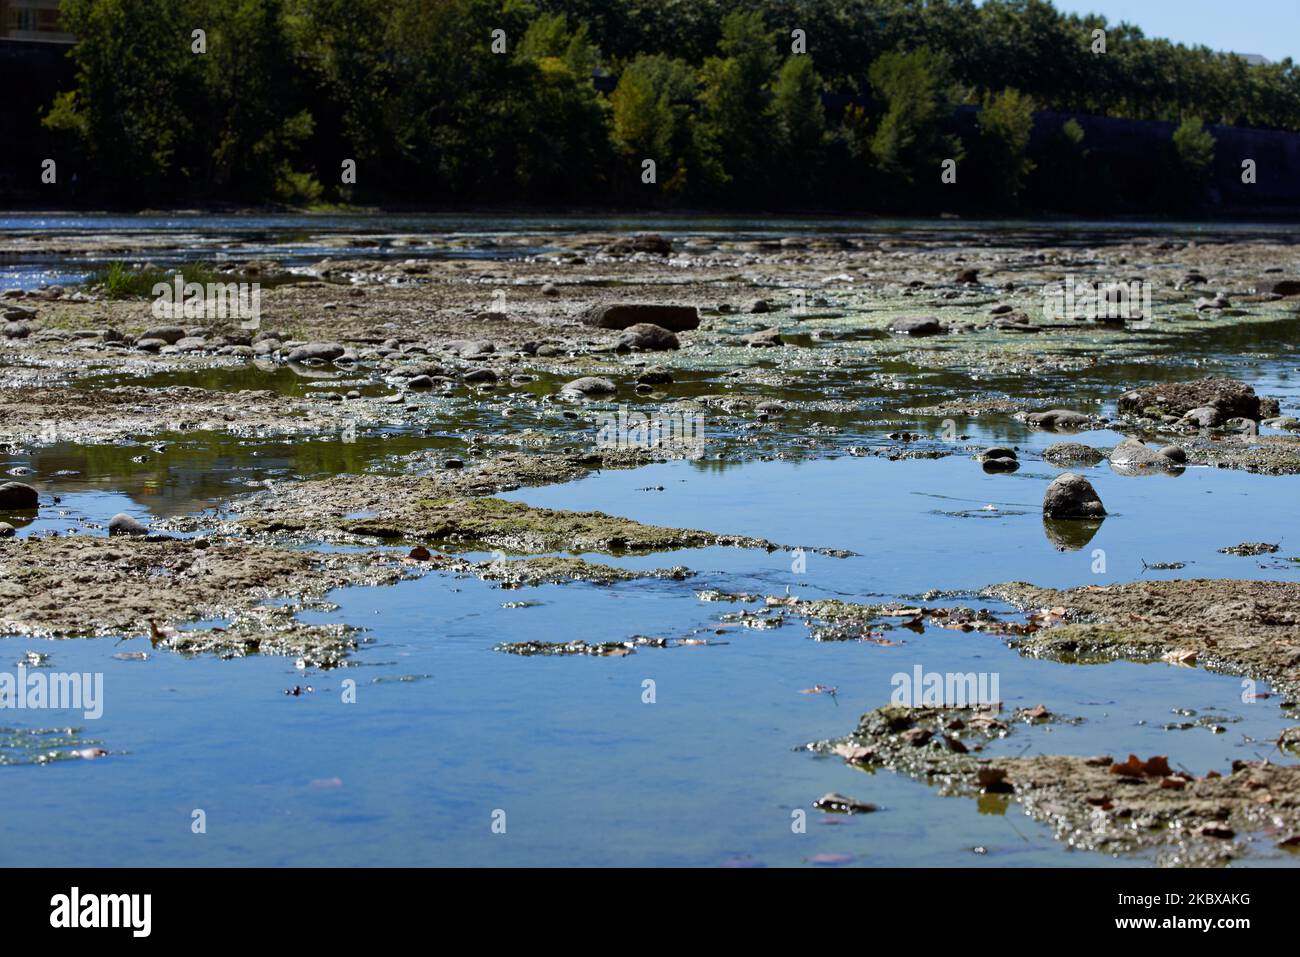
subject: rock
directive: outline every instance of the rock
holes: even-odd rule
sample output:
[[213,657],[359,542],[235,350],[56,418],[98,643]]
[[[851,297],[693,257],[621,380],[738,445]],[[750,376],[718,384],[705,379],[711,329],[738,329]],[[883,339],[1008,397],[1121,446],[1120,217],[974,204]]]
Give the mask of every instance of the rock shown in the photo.
[[150,533],[148,527],[126,513],[118,513],[111,518],[108,524],[108,534],[112,536],[125,535],[131,536],[146,535]]
[[1180,421],[1187,424],[1194,425],[1201,428],[1212,428],[1222,424],[1223,418],[1217,408],[1207,406],[1190,410],[1183,415]]
[[256,342],[252,347],[252,353],[255,355],[268,355],[277,351],[281,346],[280,340],[273,338],[267,338]]
[[1048,487],[1044,495],[1043,508],[1044,515],[1049,518],[1075,518],[1094,519],[1104,517],[1106,512],[1102,503],[1091,483],[1083,476],[1067,472],[1057,477]]
[[1109,458],[1112,468],[1121,474],[1132,474],[1154,470],[1167,470],[1180,468],[1180,463],[1173,458],[1173,454],[1181,454],[1185,463],[1186,456],[1182,449],[1176,446],[1166,447],[1175,450],[1169,456],[1152,449],[1136,438],[1127,438],[1114,449]]
[[981,460],[986,460],[1002,458],[1017,459],[1017,454],[1015,450],[1007,447],[991,447],[985,449],[981,454]]
[[18,482],[7,482],[0,485],[0,509],[9,510],[16,510],[33,509],[38,507],[38,493],[34,487]]
[[562,354],[562,350],[558,347],[549,343],[543,343],[536,348],[535,355],[542,358],[553,357]]
[[1288,431],[1300,431],[1300,420],[1292,416],[1281,416],[1263,421],[1260,425],[1276,429]]
[[680,348],[679,340],[672,331],[651,323],[638,323],[627,328],[617,340],[616,348],[620,350],[658,351],[675,350]]
[[433,388],[434,383],[431,376],[422,374],[413,377],[408,380],[406,384],[408,389],[420,390]]
[[14,304],[5,306],[3,313],[4,319],[9,322],[28,321],[32,320],[36,318],[37,312],[35,308]]
[[990,309],[990,315],[997,316],[1009,314],[1013,312],[1013,307],[1008,304],[997,304]]
[[1167,445],[1158,450],[1157,454],[1165,458],[1176,465],[1184,465],[1187,460],[1187,456],[1186,452],[1182,447],[1175,445]]
[[175,343],[177,349],[183,352],[194,351],[199,351],[207,347],[206,339],[200,337],[184,337]]
[[979,280],[978,270],[971,268],[967,268],[960,271],[957,276],[955,281],[959,284],[978,284]]
[[753,300],[746,304],[744,311],[748,313],[755,314],[767,313],[771,311],[771,305],[765,300],[760,298]]
[[1071,410],[1057,409],[1047,411],[1031,413],[1026,416],[1026,422],[1035,427],[1049,431],[1062,430],[1080,431],[1090,429],[1092,421],[1089,415]]
[[641,323],[653,324],[672,332],[682,332],[696,329],[700,325],[697,307],[665,304],[643,304],[621,303],[592,306],[580,315],[580,320],[584,325],[609,329],[625,329]]
[[31,330],[30,326],[23,322],[9,322],[4,325],[3,330],[3,334],[6,338],[13,339],[23,339],[31,336]]
[[13,526],[5,522],[0,522],[0,538],[10,538],[15,536],[16,530]]
[[1256,288],[1260,294],[1270,294],[1288,297],[1300,295],[1300,280],[1288,279],[1280,280],[1265,280],[1257,283]]
[[887,326],[887,331],[893,334],[919,337],[945,334],[948,329],[936,318],[932,317],[897,318]]
[[1050,464],[1061,467],[1080,466],[1093,466],[1106,459],[1106,455],[1101,451],[1093,447],[1080,443],[1067,442],[1053,444],[1044,450],[1043,457]]
[[622,237],[606,245],[604,252],[610,255],[621,256],[641,252],[656,255],[669,255],[672,251],[672,242],[659,234],[641,234],[628,237]]
[[1270,397],[1260,397],[1259,402],[1259,418],[1270,418],[1280,416],[1280,405],[1278,400]]
[[158,352],[167,345],[166,341],[162,339],[152,338],[142,338],[137,340],[135,344],[137,349],[148,352]]
[[469,372],[463,376],[463,381],[470,384],[491,383],[497,383],[499,376],[494,370],[487,368],[481,368]]
[[815,808],[828,812],[853,814],[874,812],[878,809],[876,805],[834,792],[823,795],[812,804]]
[[287,361],[291,363],[315,360],[330,362],[343,357],[346,351],[342,345],[336,342],[308,342],[293,348],[287,356]]
[[580,394],[586,396],[611,394],[617,392],[617,387],[611,380],[601,377],[587,376],[572,381],[563,386],[561,391]]
[[1262,400],[1250,385],[1225,377],[1207,377],[1201,379],[1172,383],[1165,383],[1132,389],[1119,397],[1119,412],[1158,417],[1164,415],[1182,416],[1194,409],[1213,407],[1225,418],[1241,417],[1259,420]]
[[560,290],[555,284],[548,282],[541,286],[540,291],[542,295],[551,298],[557,298],[560,294]]
[[763,330],[751,333],[741,337],[741,342],[750,348],[762,348],[783,346],[784,342],[778,329],[773,328]]
[[1197,300],[1194,307],[1197,311],[1221,310],[1226,309],[1231,307],[1231,302],[1221,293],[1212,298],[1202,298]]
[[640,384],[651,385],[671,384],[674,380],[672,374],[669,370],[657,366],[653,366],[646,369],[638,376],[636,381]]
[[175,344],[186,336],[185,330],[178,326],[161,326],[147,329],[137,337],[138,341],[152,339],[160,339],[169,345]]
[[1020,464],[1016,458],[1012,457],[995,457],[993,458],[983,458],[981,462],[983,470],[990,473],[1001,472],[1013,472],[1019,469]]

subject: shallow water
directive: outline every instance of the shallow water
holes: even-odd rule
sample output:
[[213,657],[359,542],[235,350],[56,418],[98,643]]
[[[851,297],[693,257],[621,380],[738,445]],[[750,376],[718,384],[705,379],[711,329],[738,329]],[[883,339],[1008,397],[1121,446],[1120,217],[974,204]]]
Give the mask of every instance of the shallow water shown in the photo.
[[[1086,469],[1111,515],[1088,535],[1076,524],[1044,526],[1041,492],[1058,471],[1040,460],[1044,447],[1063,438],[1108,448],[1123,437],[1108,430],[1065,436],[1033,431],[1005,414],[956,419],[968,445],[1014,443],[1024,464],[1016,474],[986,475],[971,456],[895,461],[848,451],[882,442],[900,408],[991,393],[1059,395],[1111,415],[1119,386],[1184,375],[1187,367],[1242,376],[1293,414],[1300,409],[1295,319],[1170,342],[1166,364],[1118,360],[1067,373],[965,377],[918,368],[898,356],[912,345],[863,338],[873,371],[899,376],[895,385],[868,378],[861,368],[824,368],[777,389],[689,369],[678,376],[672,399],[724,394],[807,403],[749,433],[734,421],[712,428],[707,456],[505,494],[509,499],[857,553],[841,558],[721,548],[589,559],[640,569],[686,564],[693,579],[507,589],[474,578],[435,574],[387,588],[354,587],[331,594],[338,609],[304,613],[304,619],[366,625],[367,641],[343,670],[303,673],[287,658],[191,659],[151,651],[143,638],[53,641],[9,637],[0,641],[0,672],[37,653],[52,670],[104,673],[105,715],[0,710],[0,776],[9,797],[0,826],[0,864],[420,865],[1122,865],[1142,862],[1071,851],[1005,801],[948,798],[891,772],[868,774],[802,747],[850,732],[863,712],[889,702],[894,674],[913,670],[996,673],[1007,708],[1040,705],[1077,722],[1020,728],[991,753],[1160,754],[1194,774],[1269,755],[1279,729],[1296,723],[1275,697],[1244,703],[1240,679],[1162,663],[1080,666],[1025,659],[995,636],[938,629],[890,632],[897,645],[813,641],[798,619],[768,630],[743,627],[725,617],[758,606],[699,600],[702,589],[876,602],[940,592],[924,602],[1012,610],[974,595],[982,586],[1018,578],[1057,588],[1158,577],[1297,578],[1300,552],[1299,479],[1206,468],[1139,478]],[[20,534],[94,533],[119,510],[145,520],[193,513],[276,480],[368,471],[402,473],[421,452],[465,452],[474,431],[531,430],[589,445],[592,433],[550,398],[559,378],[545,375],[482,395],[420,396],[421,410],[401,427],[286,439],[169,432],[111,446],[66,442],[3,451],[0,471],[32,470],[48,500],[38,516],[7,516]],[[493,245],[498,234],[580,228],[582,221],[230,217],[188,218],[0,218],[0,238],[30,231],[164,234],[157,256],[343,255],[320,236],[371,232],[379,240],[439,224],[457,244],[363,248],[364,255],[529,255],[531,247]],[[93,379],[92,384],[268,390],[305,398],[323,390],[386,394],[393,386],[364,374],[225,367]],[[918,231],[937,240],[1020,241],[1066,228],[1015,224],[848,224],[659,219],[586,225],[772,238],[803,229]],[[709,645],[642,649],[624,658],[520,657],[492,650],[503,641],[623,640],[634,635],[708,639]],[[787,449],[813,425],[839,430],[808,461],[730,461],[742,439],[754,458]],[[810,803],[829,790],[881,805],[880,813],[845,817],[813,811]],[[1190,227],[1077,227],[1072,242]],[[1217,551],[1243,541],[1281,542],[1279,555],[1245,559]],[[41,757],[95,745],[109,756],[41,763]],[[1295,858],[1265,849],[1251,864],[1295,864]],[[791,831],[793,811],[808,811],[807,834]],[[194,810],[206,813],[207,833],[192,833]],[[506,834],[492,833],[496,810],[506,812]],[[1186,562],[1183,570],[1150,570],[1155,562]],[[343,702],[346,681],[356,681],[356,703]],[[7,261],[11,276],[37,264]],[[648,410],[662,398],[628,398]],[[84,264],[59,261],[68,276]]]
[[[884,238],[917,237],[952,247],[1047,242],[1089,246],[1135,237],[1177,236],[1209,241],[1217,237],[1286,239],[1293,231],[1286,225],[1137,222],[1118,225],[1104,222],[959,221],[817,218],[754,219],[749,217],[657,216],[598,217],[535,215],[342,214],[216,215],[208,213],[144,215],[11,213],[0,216],[0,243],[10,242],[13,251],[0,251],[0,288],[36,289],[43,285],[71,285],[96,268],[120,259],[168,268],[188,263],[273,258],[289,266],[303,266],[323,259],[363,255],[369,258],[497,260],[540,255],[554,250],[545,243],[519,243],[515,236],[561,236],[579,229],[599,232],[654,231],[684,238],[766,241],[808,233]],[[33,236],[74,240],[111,238],[116,242],[104,250],[69,256],[22,248],[22,241]]]
[[[510,494],[536,505],[606,509],[646,521],[710,527],[860,552],[847,560],[808,554],[806,575],[792,572],[790,554],[715,548],[612,560],[644,568],[683,562],[700,573],[688,582],[640,581],[606,588],[582,584],[506,590],[472,578],[433,575],[385,589],[353,588],[332,595],[340,610],[305,617],[366,624],[370,640],[347,670],[303,675],[287,659],[184,660],[168,654],[121,662],[113,654],[148,649],[145,641],[4,641],[6,663],[37,649],[57,671],[104,671],[106,714],[95,722],[43,712],[37,725],[78,725],[113,753],[107,758],[4,769],[13,802],[0,828],[0,860],[56,863],[463,864],[812,864],[818,854],[847,855],[856,864],[1104,864],[1098,856],[1070,853],[1015,807],[946,798],[885,771],[871,775],[799,749],[806,742],[849,732],[861,712],[888,702],[893,674],[912,670],[996,672],[1007,707],[1046,706],[1082,724],[1023,728],[996,750],[1160,754],[1195,774],[1271,753],[1269,741],[1287,721],[1275,698],[1243,705],[1240,680],[1165,664],[1074,666],[1022,659],[997,637],[929,629],[898,646],[813,642],[796,620],[770,631],[726,626],[719,617],[742,606],[697,600],[706,588],[878,600],[937,588],[963,590],[1014,577],[1054,585],[1127,580],[1140,575],[1140,560],[1188,560],[1195,576],[1278,575],[1214,550],[1245,538],[1300,541],[1300,525],[1291,510],[1300,481],[1197,468],[1177,478],[1094,475],[1113,513],[1084,552],[1058,552],[1045,538],[1035,502],[1050,469],[989,477],[967,458],[909,462],[845,458],[804,463],[764,462],[721,469],[680,462]],[[711,638],[710,647],[645,648],[626,658],[522,658],[492,651],[499,641],[611,640],[635,635]],[[876,815],[830,818],[812,810],[807,834],[791,833],[791,812],[833,789],[882,806]],[[1186,708],[1223,729],[1164,730]],[[1002,502],[990,517],[960,518],[948,510]],[[194,808],[207,812],[207,834],[189,832]],[[1092,547],[1105,549],[1108,572],[1094,576]],[[345,678],[358,682],[356,704],[340,701]],[[507,834],[489,829],[496,809],[506,810]],[[839,689],[835,697],[799,693],[817,684]],[[642,703],[644,680],[655,681],[655,704]],[[313,692],[290,698],[283,691],[309,682]],[[961,597],[951,603],[1002,606]]]

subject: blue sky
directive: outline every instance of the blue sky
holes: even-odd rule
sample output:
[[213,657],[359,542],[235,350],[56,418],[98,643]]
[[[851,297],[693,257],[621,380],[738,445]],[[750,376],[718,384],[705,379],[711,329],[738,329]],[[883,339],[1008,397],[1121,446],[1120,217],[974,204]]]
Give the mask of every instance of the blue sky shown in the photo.
[[1300,63],[1300,0],[1055,0],[1055,6],[1066,13],[1101,13],[1112,23],[1127,21],[1141,28],[1147,36],[1157,36],[1190,45],[1205,45],[1217,50],[1261,54],[1276,62],[1288,57]]

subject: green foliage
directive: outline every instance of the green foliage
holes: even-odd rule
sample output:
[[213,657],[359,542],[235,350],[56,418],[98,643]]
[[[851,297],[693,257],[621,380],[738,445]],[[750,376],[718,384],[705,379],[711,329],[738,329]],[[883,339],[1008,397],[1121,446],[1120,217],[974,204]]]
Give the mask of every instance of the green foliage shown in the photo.
[[58,96],[44,120],[48,127],[71,135],[97,173],[101,189],[135,192],[135,184],[147,183],[168,193],[184,187],[183,165],[197,152],[192,146],[203,132],[196,126],[198,100],[190,94],[196,84],[199,66],[189,50],[186,4],[178,0],[65,0],[60,9],[64,24],[81,39],[73,51],[77,74],[77,87]]
[[[996,94],[986,94],[977,120],[980,159],[991,196],[1011,205],[1018,201],[1026,179],[1035,166],[1027,153],[1033,126],[1034,105],[1028,97],[1013,89],[1008,89]],[[1082,136],[1082,130],[1076,122],[1074,128]]]
[[774,131],[779,153],[778,159],[786,188],[798,188],[799,192],[808,193],[816,178],[826,147],[826,130],[821,81],[809,56],[799,55],[787,58],[779,73],[774,89],[772,107]]
[[[174,281],[174,272],[151,266],[134,266],[122,261],[113,261],[88,273],[81,283],[85,288],[99,288],[108,298],[119,300],[152,298],[156,283],[170,283]],[[231,282],[233,277],[215,271],[204,263],[189,263],[184,268],[185,281],[203,284]]]
[[[1300,70],[1291,62],[1249,67],[1240,58],[1148,38],[1132,26],[1061,13],[1044,0],[523,0],[63,0],[62,17],[76,37],[74,87],[56,96],[43,120],[79,172],[81,195],[140,205],[206,199],[310,205],[397,200],[425,205],[568,201],[669,202],[709,205],[807,201],[931,206],[979,198],[994,204],[1063,204],[1082,193],[1075,180],[1100,193],[1110,173],[1083,145],[1082,126],[1072,121],[1030,150],[1031,103],[1041,109],[1150,120],[1199,115],[1209,122],[1300,129]],[[1179,191],[1204,182],[1213,161],[1213,139],[1199,126],[1183,125],[1169,149]],[[939,187],[941,161],[964,160],[960,188]],[[789,44],[793,24],[808,32],[808,54],[793,55]],[[640,163],[649,157],[657,163],[657,184],[640,184]],[[1092,29],[1106,30],[1107,54],[1096,57],[1090,47]],[[200,25],[207,33],[207,53],[191,52],[191,31]],[[355,187],[339,180],[344,159],[358,163]],[[506,34],[505,54],[490,50],[496,28]],[[959,106],[983,105],[972,128]]]
[[623,161],[624,182],[639,181],[642,160],[651,158],[657,163],[658,183],[668,196],[682,196],[692,184],[691,170],[697,166],[695,122],[693,103],[695,84],[694,71],[683,61],[658,54],[638,57],[626,66],[611,96],[611,136],[616,150]]
[[1198,117],[1189,117],[1182,122],[1172,135],[1172,143],[1179,167],[1187,181],[1198,184],[1204,183],[1208,179],[1214,163],[1216,140],[1210,132],[1204,129],[1203,121]]
[[771,87],[777,60],[773,38],[758,13],[732,12],[723,19],[719,51],[722,55],[707,58],[700,72],[700,122],[698,128],[701,151],[716,172],[713,178],[716,184],[730,184],[732,196],[756,196],[767,184],[767,165],[763,160],[770,150],[769,106],[772,100]]
[[944,132],[944,126],[952,111],[954,96],[944,59],[923,47],[910,53],[886,53],[871,66],[870,75],[872,86],[888,106],[871,140],[871,150],[881,174],[890,181],[911,185],[921,177],[937,176],[940,162],[948,158],[960,160],[964,156],[960,141]]

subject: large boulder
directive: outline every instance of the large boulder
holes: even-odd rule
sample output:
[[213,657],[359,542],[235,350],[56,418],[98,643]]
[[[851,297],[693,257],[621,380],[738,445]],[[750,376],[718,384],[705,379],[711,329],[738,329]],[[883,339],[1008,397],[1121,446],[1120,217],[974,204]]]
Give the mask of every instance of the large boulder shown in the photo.
[[614,394],[617,390],[617,386],[611,380],[601,377],[587,376],[572,381],[564,385],[560,391],[567,393],[588,396]]
[[1300,295],[1300,280],[1294,279],[1266,279],[1257,284],[1257,291],[1262,294],[1273,294],[1288,297]]
[[118,513],[111,518],[108,525],[108,532],[110,536],[144,536],[149,534],[148,527],[131,516],[125,513]]
[[316,360],[327,362],[336,360],[343,356],[346,351],[343,345],[336,342],[309,342],[298,346],[290,351],[286,360],[292,363]]
[[1034,427],[1050,431],[1062,430],[1075,431],[1087,430],[1092,426],[1092,421],[1089,415],[1077,411],[1062,409],[1054,409],[1049,411],[1029,413],[1025,418],[1026,422]]
[[1082,476],[1067,472],[1057,477],[1048,487],[1044,495],[1043,510],[1045,517],[1059,519],[1095,519],[1104,517],[1106,512],[1098,495],[1090,482]]
[[1119,412],[1125,413],[1162,416],[1169,415],[1180,417],[1195,409],[1213,408],[1224,419],[1239,417],[1257,420],[1261,417],[1261,407],[1268,408],[1271,404],[1259,397],[1250,385],[1227,377],[1208,377],[1184,382],[1165,383],[1137,388],[1123,394],[1118,401]]
[[640,252],[656,255],[669,255],[672,251],[672,242],[659,234],[639,234],[626,237],[621,237],[608,244],[604,249],[605,253],[616,256],[629,255]]
[[944,334],[949,330],[936,318],[930,317],[897,318],[888,324],[887,331],[893,334],[920,337]]
[[660,326],[650,323],[638,323],[627,328],[619,337],[616,347],[620,350],[658,351],[675,350],[680,348],[678,337],[672,332]]
[[186,331],[181,326],[160,326],[147,329],[137,337],[137,342],[152,339],[159,339],[170,345],[174,344],[186,337]]
[[38,493],[34,487],[18,482],[7,482],[0,485],[0,509],[7,510],[14,510],[33,509],[38,507]]
[[1050,464],[1060,467],[1089,467],[1094,466],[1106,459],[1105,453],[1098,449],[1084,444],[1071,442],[1054,443],[1043,451],[1043,459]]
[[1167,446],[1159,450],[1152,449],[1139,440],[1131,437],[1119,444],[1111,453],[1109,459],[1112,469],[1121,474],[1130,475],[1154,471],[1165,471],[1181,469],[1186,462],[1186,453],[1180,446]]
[[599,328],[624,330],[639,324],[652,324],[673,332],[681,332],[696,329],[700,325],[697,307],[666,304],[649,304],[618,303],[593,306],[580,315],[582,324]]

